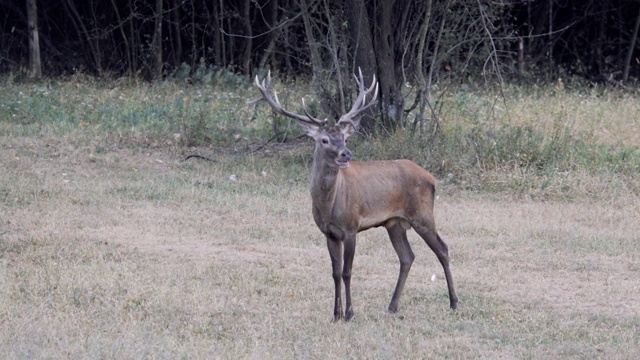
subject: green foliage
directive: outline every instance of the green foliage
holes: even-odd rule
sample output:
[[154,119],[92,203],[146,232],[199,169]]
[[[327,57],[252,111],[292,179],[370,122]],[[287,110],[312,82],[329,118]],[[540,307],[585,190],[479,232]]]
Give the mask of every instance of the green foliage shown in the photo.
[[60,135],[78,133],[94,137],[98,135],[122,145],[157,146],[177,144],[191,146],[196,146],[212,144],[227,145],[247,137],[264,136],[265,123],[252,121],[254,108],[244,105],[251,91],[249,80],[225,70],[218,70],[199,67],[188,80],[184,77],[191,72],[186,68],[176,73],[174,79],[153,84],[132,84],[126,81],[115,81],[103,83],[75,78],[59,82],[51,81],[39,84],[21,84],[3,83],[5,90],[0,96],[0,132],[22,136],[53,133]]
[[218,87],[229,89],[241,87],[247,87],[251,85],[251,80],[245,76],[239,75],[228,68],[220,68],[212,65],[208,66],[203,61],[193,70],[190,65],[183,63],[180,66],[167,80],[171,82]]
[[[640,153],[634,113],[639,112],[636,98],[599,90],[584,93],[571,92],[558,87],[550,89],[509,89],[510,96],[498,103],[493,95],[468,91],[443,95],[441,101],[439,130],[421,137],[401,128],[393,133],[371,138],[354,138],[350,146],[357,160],[409,158],[427,168],[445,183],[467,189],[490,191],[514,191],[526,194],[572,194],[585,188],[584,174],[601,174],[593,176],[617,177],[621,190],[639,191],[636,179],[640,169]],[[194,71],[184,64],[170,80],[148,85],[120,81],[102,82],[80,77],[65,80],[30,84],[18,84],[5,80],[0,98],[0,135],[23,137],[63,137],[73,144],[90,145],[92,153],[104,153],[113,147],[211,146],[248,148],[250,143],[263,143],[274,134],[284,131],[289,139],[301,134],[294,122],[283,123],[266,105],[247,106],[246,101],[257,95],[248,78],[236,75],[229,71],[201,66]],[[305,181],[312,150],[302,147],[294,151],[279,152],[279,163]],[[275,84],[284,107],[301,112],[299,100],[307,84]],[[310,112],[317,114],[318,103],[313,97],[306,100]]]
[[450,172],[458,173],[483,172],[511,168],[530,170],[540,174],[552,172],[570,171],[580,169],[604,169],[631,174],[638,172],[640,164],[640,152],[637,148],[620,144],[606,145],[591,143],[570,134],[567,128],[559,128],[557,133],[545,133],[528,124],[522,125],[503,125],[496,129],[491,126],[478,125],[470,128],[456,127],[452,133],[436,135],[432,140],[419,138],[401,130],[390,136],[381,138],[363,139],[355,143],[355,151],[365,160],[407,158],[425,165],[438,175],[443,176]]

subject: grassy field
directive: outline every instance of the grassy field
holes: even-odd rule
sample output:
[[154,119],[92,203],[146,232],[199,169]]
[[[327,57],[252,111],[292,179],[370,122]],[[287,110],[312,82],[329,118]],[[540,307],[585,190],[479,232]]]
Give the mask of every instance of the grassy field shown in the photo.
[[[452,94],[443,108],[443,138],[437,147],[421,146],[400,132],[381,142],[356,141],[352,149],[358,158],[410,157],[433,170],[440,181],[435,215],[441,236],[449,245],[460,304],[456,312],[450,311],[441,267],[426,245],[412,231],[410,241],[416,256],[397,315],[385,313],[398,275],[399,263],[384,230],[375,229],[359,234],[352,285],[356,318],[352,323],[332,323],[333,281],[325,241],[311,219],[308,179],[311,143],[299,140],[285,145],[270,144],[254,154],[247,151],[268,139],[268,111],[242,107],[251,90],[225,93],[225,84],[188,88],[172,85],[97,84],[76,80],[42,85],[5,83],[0,100],[0,352],[7,358],[420,358],[635,359],[640,351],[640,189],[638,160],[640,97],[610,92],[586,93],[541,89],[521,94],[513,91],[505,105],[470,94]],[[191,151],[212,156],[217,161],[181,160]]]

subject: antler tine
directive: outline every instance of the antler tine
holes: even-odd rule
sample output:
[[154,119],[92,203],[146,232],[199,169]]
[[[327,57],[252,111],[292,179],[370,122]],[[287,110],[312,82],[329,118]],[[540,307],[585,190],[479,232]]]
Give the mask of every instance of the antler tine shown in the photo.
[[264,94],[264,80],[261,86],[258,76],[256,75],[254,79],[254,83],[256,87],[260,90],[263,95],[259,97],[252,100],[250,100],[245,103],[248,105],[254,105],[260,102],[261,101],[266,100],[266,98]]
[[304,98],[302,98],[302,101],[303,109],[307,117],[308,117],[316,123],[323,125],[327,122],[327,119],[319,119],[312,116],[307,110]]
[[[318,126],[321,126],[325,124],[327,120],[322,120],[312,117],[304,107],[304,109],[306,116],[300,115],[285,109],[281,105],[277,96],[277,92],[271,90],[271,75],[269,70],[267,76],[260,82],[257,74],[254,81],[256,87],[261,91],[262,96],[247,103],[249,104],[255,104],[263,100],[267,102],[275,111],[281,114],[295,119],[302,122]],[[303,101],[303,108],[304,106],[304,98]]]
[[[346,114],[342,115],[338,123],[339,124],[347,122],[352,122],[351,120],[365,110],[374,105],[378,94],[379,85],[374,74],[372,78],[372,82],[370,88],[365,88],[364,78],[360,67],[359,70],[359,78],[354,73],[354,77],[359,89],[359,93],[350,111]],[[367,103],[366,96],[372,92],[374,92],[373,96]]]

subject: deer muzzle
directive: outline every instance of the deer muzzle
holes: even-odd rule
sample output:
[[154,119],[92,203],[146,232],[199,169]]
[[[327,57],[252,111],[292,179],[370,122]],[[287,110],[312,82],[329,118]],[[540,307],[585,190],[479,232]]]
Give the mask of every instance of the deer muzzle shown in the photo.
[[336,164],[337,164],[339,168],[345,168],[349,166],[349,162],[351,158],[351,154],[350,150],[346,149],[339,153],[338,159],[337,157],[336,160]]

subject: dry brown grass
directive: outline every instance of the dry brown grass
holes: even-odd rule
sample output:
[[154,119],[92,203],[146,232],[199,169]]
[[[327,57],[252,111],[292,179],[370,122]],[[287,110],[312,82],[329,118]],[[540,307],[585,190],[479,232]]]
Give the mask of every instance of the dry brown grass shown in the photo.
[[452,251],[452,269],[461,301],[457,312],[449,312],[445,281],[435,257],[414,233],[410,238],[416,257],[397,316],[385,313],[398,274],[398,260],[383,230],[373,230],[360,234],[354,268],[353,290],[356,319],[353,323],[330,323],[333,287],[324,240],[312,221],[305,170],[278,159],[255,157],[229,159],[214,163],[198,161],[181,162],[171,149],[144,150],[112,149],[95,155],[89,146],[68,145],[67,139],[2,137],[0,143],[0,353],[7,358],[500,358],[635,358],[640,351],[640,202],[634,195],[576,199],[568,202],[536,202],[504,196],[481,195],[442,188],[435,209],[440,232]]
[[527,88],[511,86],[503,90],[507,100],[496,94],[494,99],[484,93],[465,93],[443,98],[450,107],[444,106],[442,123],[445,128],[450,124],[457,125],[460,119],[470,125],[480,122],[495,124],[509,123],[513,125],[528,124],[547,133],[553,133],[558,126],[568,127],[573,135],[604,144],[621,143],[638,146],[640,142],[640,103],[637,95],[599,87],[579,90],[567,91],[561,82],[552,87],[535,87]]

